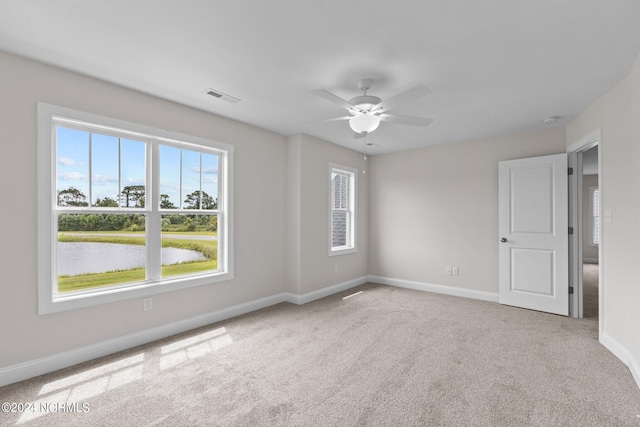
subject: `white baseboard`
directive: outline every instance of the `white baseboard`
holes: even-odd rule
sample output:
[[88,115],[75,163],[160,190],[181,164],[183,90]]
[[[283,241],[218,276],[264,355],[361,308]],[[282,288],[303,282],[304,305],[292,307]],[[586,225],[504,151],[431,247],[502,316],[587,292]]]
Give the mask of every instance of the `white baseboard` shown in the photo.
[[472,290],[464,288],[458,288],[449,286],[399,279],[376,276],[369,276],[369,282],[411,289],[448,295],[468,298],[492,302],[498,302],[498,294],[490,292]]
[[9,384],[61,369],[87,361],[141,345],[176,334],[214,323],[286,301],[285,294],[281,293],[276,295],[259,299],[227,308],[134,333],[108,340],[71,350],[14,365],[0,369],[0,387]]
[[285,301],[299,305],[308,303],[315,300],[323,298],[368,282],[368,276],[364,276],[331,286],[315,291],[299,295],[291,293],[285,293]]
[[141,345],[176,334],[211,324],[283,302],[288,302],[300,305],[340,292],[367,282],[367,276],[359,278],[301,295],[285,292],[222,309],[212,312],[108,340],[75,349],[6,367],[0,369],[0,387],[101,357]]
[[640,361],[635,358],[629,350],[615,339],[605,332],[600,336],[600,343],[604,346],[623,362],[629,369],[639,389],[640,389]]

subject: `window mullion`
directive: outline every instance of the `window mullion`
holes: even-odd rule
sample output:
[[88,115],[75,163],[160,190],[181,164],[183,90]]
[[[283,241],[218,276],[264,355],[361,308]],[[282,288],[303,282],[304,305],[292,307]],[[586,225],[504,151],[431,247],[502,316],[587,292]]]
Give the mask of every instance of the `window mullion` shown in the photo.
[[117,194],[118,200],[118,204],[121,208],[122,206],[122,189],[123,191],[122,184],[122,138],[118,136],[118,196]]
[[226,225],[228,208],[229,204],[228,195],[224,192],[227,187],[226,178],[226,166],[228,162],[228,154],[217,156],[218,175],[216,208],[217,216],[218,242],[218,269],[222,268],[226,271],[228,267],[227,259],[227,230]]
[[179,172],[179,179],[180,181],[179,186],[180,188],[179,193],[180,195],[178,208],[181,209],[183,208],[184,193],[183,190],[183,151],[184,150],[180,149]]
[[147,157],[147,186],[150,187],[146,194],[145,206],[147,207],[146,232],[147,256],[147,280],[157,280],[161,278],[161,266],[162,262],[161,255],[162,242],[161,229],[161,216],[159,211],[160,199],[160,180],[159,163],[160,155],[159,144],[154,140],[148,142]]
[[88,180],[89,184],[88,189],[88,206],[92,206],[93,194],[92,196],[93,184],[93,133],[91,132],[89,133],[88,162]]
[[198,209],[202,209],[203,208],[202,201],[203,203],[202,186],[203,173],[202,170],[202,152],[200,152],[199,155],[199,192]]

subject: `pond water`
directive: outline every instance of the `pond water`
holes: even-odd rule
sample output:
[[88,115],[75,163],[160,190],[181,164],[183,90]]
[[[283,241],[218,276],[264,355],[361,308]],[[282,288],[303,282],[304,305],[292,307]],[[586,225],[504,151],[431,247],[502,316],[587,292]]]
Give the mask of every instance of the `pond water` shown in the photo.
[[[130,245],[106,243],[84,242],[58,242],[58,275],[75,275],[137,268],[144,267],[146,254],[145,247],[141,245]],[[177,248],[162,248],[162,264],[167,265],[190,261],[202,261],[206,260],[203,254],[197,251]]]

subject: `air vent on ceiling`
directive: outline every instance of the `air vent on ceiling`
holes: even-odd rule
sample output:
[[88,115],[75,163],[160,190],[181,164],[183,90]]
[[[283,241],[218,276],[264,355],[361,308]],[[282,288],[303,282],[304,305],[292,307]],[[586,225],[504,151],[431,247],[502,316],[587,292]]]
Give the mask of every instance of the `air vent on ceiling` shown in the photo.
[[212,89],[208,89],[205,93],[208,95],[221,99],[230,103],[236,103],[240,101],[240,99],[235,98],[229,95],[223,93],[219,91]]

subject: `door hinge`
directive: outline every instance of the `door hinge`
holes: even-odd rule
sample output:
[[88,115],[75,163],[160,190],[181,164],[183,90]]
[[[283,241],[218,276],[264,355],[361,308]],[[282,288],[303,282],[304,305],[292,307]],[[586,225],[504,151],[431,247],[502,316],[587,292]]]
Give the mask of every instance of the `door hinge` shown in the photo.
[[572,287],[569,287],[569,294],[573,294],[574,292],[574,287],[570,286]]
[[568,233],[569,235],[573,235],[574,233],[574,229],[573,227],[569,227],[568,229]]
[[569,167],[568,170],[568,175],[573,175],[574,171],[575,170],[571,167]]

